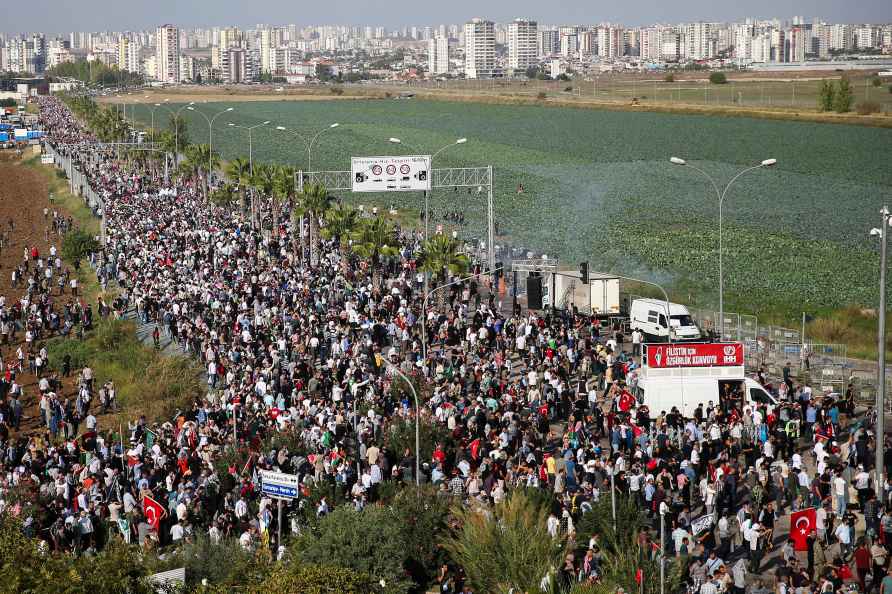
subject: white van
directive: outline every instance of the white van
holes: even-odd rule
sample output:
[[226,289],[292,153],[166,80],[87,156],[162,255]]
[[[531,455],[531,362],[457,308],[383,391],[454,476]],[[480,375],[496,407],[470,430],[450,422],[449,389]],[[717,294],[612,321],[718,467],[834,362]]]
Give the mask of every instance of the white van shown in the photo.
[[[700,377],[692,374],[683,376],[667,377],[643,377],[639,380],[638,389],[639,402],[648,406],[651,418],[655,418],[662,412],[669,412],[674,407],[686,418],[692,418],[698,405],[702,405],[704,411],[710,403],[725,408],[732,405],[740,409],[760,404],[766,404],[771,411],[777,404],[777,400],[757,382],[749,378],[731,377]],[[728,394],[733,394],[734,398],[726,402]],[[701,373],[708,368],[699,368]]]
[[[630,313],[630,329],[634,331],[636,329],[640,330],[648,341],[666,341],[669,337],[670,330],[666,322],[666,302],[658,299],[636,299],[631,302]],[[700,340],[702,336],[700,330],[694,322],[689,312],[685,306],[671,302],[668,304],[671,329],[671,337],[673,341],[683,341]]]

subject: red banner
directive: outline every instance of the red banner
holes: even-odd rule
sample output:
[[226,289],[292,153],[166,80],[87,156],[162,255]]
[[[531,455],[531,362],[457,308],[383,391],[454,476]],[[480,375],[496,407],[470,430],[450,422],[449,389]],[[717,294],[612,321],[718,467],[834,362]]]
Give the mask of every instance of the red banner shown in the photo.
[[647,344],[647,366],[653,368],[702,367],[731,366],[744,366],[744,348],[742,343],[674,343],[672,344]]

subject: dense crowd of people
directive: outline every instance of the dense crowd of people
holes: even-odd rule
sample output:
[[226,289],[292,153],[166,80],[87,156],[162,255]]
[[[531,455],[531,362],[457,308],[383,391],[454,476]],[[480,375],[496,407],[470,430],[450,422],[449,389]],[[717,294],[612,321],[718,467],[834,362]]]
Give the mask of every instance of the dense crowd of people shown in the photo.
[[[653,529],[640,532],[639,555],[686,558],[690,588],[701,592],[835,592],[852,583],[889,590],[887,545],[892,546],[890,487],[873,480],[874,437],[846,401],[815,393],[786,374],[775,386],[760,378],[779,398],[779,406],[725,402],[699,408],[692,419],[675,411],[648,411],[635,394],[640,354],[626,348],[620,331],[576,311],[503,311],[487,276],[456,284],[445,297],[422,311],[423,279],[417,264],[424,234],[397,230],[398,253],[377,269],[325,240],[314,263],[287,215],[275,229],[257,230],[238,212],[203,201],[200,184],[189,180],[166,181],[152,170],[91,148],[95,140],[58,98],[40,98],[41,121],[56,155],[72,160],[103,200],[107,241],[90,259],[102,286],[116,289],[114,305],[96,304],[102,316],[134,311],[140,322],[153,328],[156,343],[170,341],[202,363],[208,390],[172,420],[137,419],[122,437],[101,426],[101,413],[115,402],[115,387],[96,378],[89,367],[76,371],[36,347],[46,333],[66,334],[92,324],[92,305],[78,300],[60,256],[26,253],[13,281],[27,285],[27,296],[17,303],[0,303],[0,329],[5,343],[25,332],[17,366],[30,365],[39,378],[41,430],[28,437],[16,433],[23,411],[14,369],[5,369],[0,507],[23,515],[26,529],[53,550],[92,551],[115,538],[147,547],[175,545],[206,535],[213,541],[234,537],[246,549],[282,550],[274,501],[261,492],[259,471],[274,470],[297,475],[306,492],[321,482],[341,487],[346,504],[361,508],[375,501],[382,482],[432,483],[445,495],[482,507],[498,503],[519,486],[550,491],[557,502],[547,526],[551,534],[575,538],[579,516],[602,496],[630,496],[652,520]],[[413,423],[417,414],[444,437],[417,466],[413,447],[395,450],[387,439],[393,426]],[[601,580],[598,536],[578,546],[552,578],[566,584]],[[804,551],[797,552],[781,523],[787,513],[810,508],[817,510]],[[307,511],[306,497],[290,504],[284,534],[299,532],[301,513],[329,514],[332,503],[324,499]],[[243,468],[221,464],[221,455],[232,442],[253,452]],[[462,591],[460,568],[445,568],[439,579],[444,592]],[[60,376],[78,373],[76,400],[59,397]],[[292,446],[267,447],[276,436],[289,436]],[[398,375],[418,387],[419,407]],[[426,360],[422,355],[422,335],[430,339]],[[445,212],[448,220],[461,220],[462,213]]]

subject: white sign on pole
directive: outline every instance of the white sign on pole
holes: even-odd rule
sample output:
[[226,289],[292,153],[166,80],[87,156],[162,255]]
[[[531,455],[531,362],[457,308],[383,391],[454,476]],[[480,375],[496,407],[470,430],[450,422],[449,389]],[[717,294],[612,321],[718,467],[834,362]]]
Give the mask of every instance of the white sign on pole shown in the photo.
[[299,480],[297,476],[278,472],[261,470],[262,492],[270,497],[282,499],[296,499],[299,495]]
[[410,156],[354,157],[351,162],[352,184],[352,192],[430,191],[431,187],[431,157],[426,155]]

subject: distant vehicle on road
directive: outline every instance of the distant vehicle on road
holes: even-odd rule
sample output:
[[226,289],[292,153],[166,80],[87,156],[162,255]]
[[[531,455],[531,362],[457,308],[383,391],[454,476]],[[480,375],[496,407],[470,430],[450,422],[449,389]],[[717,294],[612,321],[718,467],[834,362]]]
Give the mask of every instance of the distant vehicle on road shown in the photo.
[[689,341],[700,340],[702,336],[700,330],[694,322],[688,310],[684,305],[669,302],[669,319],[667,324],[666,313],[666,302],[658,299],[636,299],[631,302],[630,313],[630,330],[639,329],[649,341],[667,341],[670,337],[675,341]]

